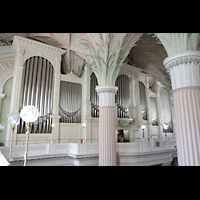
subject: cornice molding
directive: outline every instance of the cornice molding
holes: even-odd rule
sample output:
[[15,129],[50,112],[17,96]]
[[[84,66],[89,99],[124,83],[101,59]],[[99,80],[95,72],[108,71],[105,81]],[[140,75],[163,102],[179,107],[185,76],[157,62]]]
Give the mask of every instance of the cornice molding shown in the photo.
[[17,36],[14,36],[13,45],[12,43],[12,48],[15,52],[17,50],[18,44],[28,45],[33,47],[37,47],[45,50],[52,51],[54,53],[58,53],[56,54],[62,55],[66,53],[66,50],[63,50],[59,48],[39,42],[29,39]]

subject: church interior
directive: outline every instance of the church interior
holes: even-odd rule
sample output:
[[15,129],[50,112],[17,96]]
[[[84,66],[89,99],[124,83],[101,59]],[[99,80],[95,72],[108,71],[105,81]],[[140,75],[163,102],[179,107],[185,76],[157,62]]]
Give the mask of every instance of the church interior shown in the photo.
[[11,166],[157,166],[200,166],[200,161],[200,74],[199,70],[200,62],[200,33],[195,33],[0,33],[0,165]]

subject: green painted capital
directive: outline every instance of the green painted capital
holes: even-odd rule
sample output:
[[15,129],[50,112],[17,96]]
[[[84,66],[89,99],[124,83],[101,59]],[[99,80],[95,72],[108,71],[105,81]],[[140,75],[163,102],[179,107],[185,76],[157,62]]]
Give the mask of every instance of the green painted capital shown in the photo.
[[200,33],[154,33],[154,34],[160,41],[159,43],[163,44],[168,54],[168,56],[170,56],[176,53],[177,53],[190,50],[197,50],[198,43],[200,38]]
[[114,51],[110,53],[109,48],[110,43],[113,36],[113,34],[106,33],[104,39],[102,39],[100,34],[98,34],[99,43],[98,44],[96,43],[97,47],[96,51],[93,46],[88,40],[83,39],[81,40],[85,43],[81,43],[85,48],[88,52],[88,54],[84,53],[86,54],[75,52],[80,56],[84,58],[86,62],[87,62],[94,72],[98,80],[99,86],[110,85],[114,86],[115,84],[116,79],[118,75],[123,62],[129,53],[130,49],[134,46],[138,39],[137,39],[129,45],[126,49],[122,51],[123,48],[122,45],[124,41],[126,34],[122,37]]

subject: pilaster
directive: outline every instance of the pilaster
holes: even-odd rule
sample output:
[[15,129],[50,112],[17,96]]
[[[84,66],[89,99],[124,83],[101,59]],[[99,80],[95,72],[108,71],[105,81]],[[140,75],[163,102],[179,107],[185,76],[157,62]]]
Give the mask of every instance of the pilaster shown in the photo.
[[55,125],[55,126],[52,130],[52,138],[55,143],[58,143],[59,141],[59,119],[62,117],[59,114],[59,105],[60,89],[60,77],[61,79],[60,68],[61,58],[57,58],[57,65],[54,69],[54,87],[53,102],[53,106],[52,119],[52,123],[56,124]]
[[83,88],[84,94],[83,92],[82,105],[82,123],[85,123],[86,125],[86,127],[82,129],[82,135],[83,135],[82,139],[83,139],[87,142],[92,142],[92,138],[91,123],[91,109],[90,92],[90,80],[91,70],[89,65],[87,63],[84,68],[85,72],[84,70],[83,76],[82,76],[84,80]]
[[140,98],[139,83],[139,75],[135,75],[137,76],[134,76],[134,87],[135,101],[134,99],[135,107],[135,114],[134,119],[136,119],[140,121],[142,120],[142,117],[140,105]]
[[135,119],[134,118],[134,104],[133,99],[134,95],[133,86],[133,77],[131,76],[129,76],[129,86],[130,100],[130,114],[129,118]]

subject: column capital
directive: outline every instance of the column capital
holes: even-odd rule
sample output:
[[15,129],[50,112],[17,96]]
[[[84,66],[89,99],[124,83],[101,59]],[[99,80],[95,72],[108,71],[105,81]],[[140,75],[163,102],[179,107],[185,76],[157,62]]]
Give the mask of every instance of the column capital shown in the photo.
[[115,96],[117,92],[118,88],[119,87],[114,86],[106,85],[104,86],[96,86],[96,90],[99,97],[99,107],[107,106],[111,106],[115,107]]
[[169,70],[171,69],[169,68],[175,67],[175,66],[185,62],[195,62],[200,63],[200,51],[197,51],[191,50],[189,51],[185,51],[174,54],[166,58],[163,62],[163,63],[168,71]]
[[200,51],[196,51],[190,50],[192,51],[185,51],[178,53],[172,55],[166,58],[163,62],[163,63],[170,74],[171,77],[172,87],[173,90],[179,88],[183,87],[200,86],[200,69],[199,71],[200,63]]

